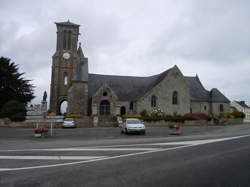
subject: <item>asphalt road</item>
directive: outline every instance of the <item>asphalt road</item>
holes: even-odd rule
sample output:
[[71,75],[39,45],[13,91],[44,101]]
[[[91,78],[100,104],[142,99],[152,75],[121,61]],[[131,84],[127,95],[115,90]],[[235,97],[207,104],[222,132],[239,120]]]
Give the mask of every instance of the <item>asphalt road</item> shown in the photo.
[[230,187],[250,186],[250,126],[237,126],[230,128],[222,129],[216,133],[200,135],[173,137],[149,138],[136,138],[132,136],[119,139],[77,140],[65,139],[29,140],[13,139],[6,141],[0,141],[0,186],[58,186],[62,187],[77,186],[105,186],[109,187],[116,186],[185,186],[190,187],[195,186],[204,187],[208,186],[215,187],[223,186]]

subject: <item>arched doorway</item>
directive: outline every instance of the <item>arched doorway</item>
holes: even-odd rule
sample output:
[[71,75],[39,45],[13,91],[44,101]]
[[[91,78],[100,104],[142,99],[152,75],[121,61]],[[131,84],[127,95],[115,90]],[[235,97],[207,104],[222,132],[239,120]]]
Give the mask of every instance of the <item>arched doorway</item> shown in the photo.
[[110,115],[110,105],[109,101],[105,100],[104,100],[102,101],[101,101],[100,106],[99,110],[100,109],[99,113],[101,114],[99,115]]
[[126,107],[124,106],[123,105],[120,109],[120,115],[125,115],[126,113]]
[[62,114],[67,113],[68,101],[67,100],[63,100],[60,104],[59,113]]

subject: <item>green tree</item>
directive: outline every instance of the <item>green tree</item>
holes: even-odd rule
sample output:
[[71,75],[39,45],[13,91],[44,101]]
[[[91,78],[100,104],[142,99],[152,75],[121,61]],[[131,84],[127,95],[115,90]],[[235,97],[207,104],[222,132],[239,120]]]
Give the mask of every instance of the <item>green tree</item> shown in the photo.
[[26,110],[26,109],[23,103],[13,100],[11,100],[4,104],[4,107],[3,105],[2,109],[0,113],[0,117],[7,117],[11,119],[13,121],[21,121],[25,120]]
[[30,80],[26,80],[22,77],[24,73],[19,73],[18,70],[18,65],[17,65],[9,59],[1,56],[0,61],[0,110],[1,110],[4,104],[11,100],[19,101],[21,103],[25,104],[25,105],[34,98],[34,95],[33,91],[34,85],[30,84]]

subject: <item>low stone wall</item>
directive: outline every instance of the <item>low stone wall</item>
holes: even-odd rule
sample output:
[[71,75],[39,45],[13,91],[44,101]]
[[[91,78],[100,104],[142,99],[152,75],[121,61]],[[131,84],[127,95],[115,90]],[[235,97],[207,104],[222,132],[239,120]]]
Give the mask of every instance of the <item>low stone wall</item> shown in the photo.
[[[38,126],[42,126],[49,127],[50,129],[51,123],[51,122],[44,122],[42,123],[38,122],[40,123],[34,122],[13,122],[8,119],[9,118],[3,118],[5,119],[0,119],[0,127],[18,128],[34,128]],[[53,127],[54,128],[60,128],[62,127],[62,123],[60,122],[52,122]]]
[[143,124],[146,126],[150,126],[148,127],[152,126],[151,127],[155,126],[159,127],[164,126],[175,125],[179,124],[179,125],[184,123],[168,122],[170,121],[160,120],[162,121],[157,121],[151,122],[143,121]]
[[243,124],[243,119],[232,119],[222,118],[216,123],[215,121],[211,120],[212,121],[200,120],[187,120],[183,123],[179,122],[172,122],[161,120],[162,121],[148,122],[145,121],[143,122],[145,126],[160,126],[177,125],[183,125],[192,126],[209,125],[228,125],[239,124]]
[[93,118],[91,117],[86,117],[82,118],[77,118],[75,119],[77,127],[81,127],[79,128],[86,127],[93,127]]
[[215,124],[211,121],[203,120],[185,120],[184,125],[190,126],[188,125],[192,126],[207,125],[213,125]]

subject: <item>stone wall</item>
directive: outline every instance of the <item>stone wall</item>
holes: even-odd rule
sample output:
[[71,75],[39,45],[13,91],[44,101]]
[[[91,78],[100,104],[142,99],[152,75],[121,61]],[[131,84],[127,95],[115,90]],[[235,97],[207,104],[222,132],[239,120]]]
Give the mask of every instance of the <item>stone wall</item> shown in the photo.
[[[186,82],[183,75],[182,74],[177,67],[172,69],[168,72],[166,74],[162,81],[151,90],[143,97],[137,102],[137,113],[138,113],[145,109],[148,110],[152,109],[151,104],[151,98],[154,94],[157,98],[156,102],[158,107],[159,107],[167,114],[172,114],[175,112],[179,113],[177,114],[182,114],[189,113],[190,111],[190,101],[189,90]],[[178,91],[178,104],[172,104],[172,96],[174,91]]]
[[44,126],[50,128],[51,124],[52,123],[54,129],[55,128],[61,128],[62,126],[62,122],[47,122],[42,123],[34,122],[13,122],[5,118],[6,119],[0,119],[0,127],[17,128],[36,128],[38,126]]
[[84,127],[93,127],[93,117],[85,117],[83,118],[75,119],[77,127],[81,127],[79,128]]
[[209,114],[210,108],[210,106],[208,102],[191,102],[191,105],[192,113],[202,113]]
[[189,126],[210,125],[230,125],[239,124],[243,124],[243,119],[220,119],[218,123],[213,122],[215,121],[198,120],[187,120],[183,123],[179,122],[172,122],[161,120],[162,121],[148,122],[144,121],[143,124],[146,126],[167,126],[172,124],[175,125],[185,125]]
[[[215,114],[226,113],[230,113],[230,103],[212,103],[211,105],[212,109],[212,113]],[[220,104],[223,104],[223,108],[224,108],[223,112],[220,112]]]

